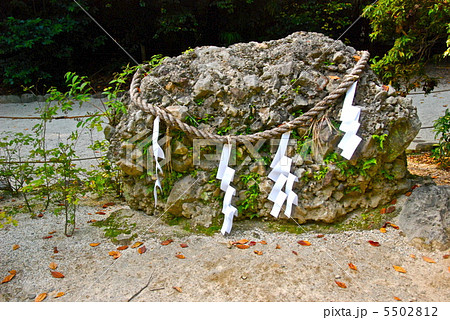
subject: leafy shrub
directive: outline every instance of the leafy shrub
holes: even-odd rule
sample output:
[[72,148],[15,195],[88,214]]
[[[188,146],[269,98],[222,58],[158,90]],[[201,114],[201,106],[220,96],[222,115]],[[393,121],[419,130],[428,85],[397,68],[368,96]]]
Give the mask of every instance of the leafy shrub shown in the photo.
[[441,117],[434,121],[434,130],[436,133],[435,138],[439,140],[439,144],[437,148],[433,150],[433,157],[438,161],[439,161],[442,167],[447,168],[450,166],[450,113],[449,109],[446,109],[445,114]]

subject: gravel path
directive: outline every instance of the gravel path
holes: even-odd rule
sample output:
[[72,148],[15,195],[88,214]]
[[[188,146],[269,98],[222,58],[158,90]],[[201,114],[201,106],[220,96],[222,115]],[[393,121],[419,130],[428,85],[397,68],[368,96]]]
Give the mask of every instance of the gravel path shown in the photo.
[[[16,270],[16,275],[10,282],[0,284],[0,301],[33,301],[40,293],[47,293],[46,301],[205,301],[395,301],[396,297],[404,301],[448,301],[450,296],[450,259],[444,259],[445,252],[420,251],[407,243],[401,231],[388,226],[386,234],[377,230],[328,234],[319,238],[317,233],[292,234],[267,230],[267,222],[236,222],[231,235],[225,238],[219,233],[209,236],[188,233],[180,226],[169,226],[159,218],[131,210],[123,203],[103,209],[98,202],[79,207],[77,218],[77,229],[73,237],[64,237],[64,219],[50,214],[34,219],[25,214],[16,216],[20,226],[8,226],[0,230],[0,278],[8,277],[10,270]],[[123,250],[120,257],[115,259],[107,253],[117,250],[120,244],[114,244],[105,236],[101,228],[93,226],[87,221],[104,219],[115,211],[128,218],[129,223],[136,223],[134,230],[138,235],[132,242],[143,241],[147,251],[139,255],[137,248]],[[243,239],[255,241],[255,245],[241,250],[235,245],[230,246],[229,241],[237,241]],[[52,262],[58,265],[55,271],[63,274],[65,278],[53,278],[49,266]],[[310,241],[310,246],[298,245],[299,240]],[[369,245],[368,240],[379,242],[380,247]],[[394,265],[405,269],[406,273],[395,271]],[[161,245],[162,240],[173,239],[169,245]],[[425,262],[424,256],[433,259],[435,263]],[[344,283],[348,288],[340,288],[336,281]],[[0,205],[7,205],[12,199],[5,199]],[[57,292],[65,292],[63,296],[56,298]],[[350,269],[348,263],[355,265],[357,270]],[[176,258],[177,253],[183,255],[184,259]],[[91,248],[90,243],[101,243]],[[101,210],[107,215],[95,214]],[[398,206],[405,199],[399,199]],[[263,252],[259,256],[255,251]],[[184,249],[182,243],[188,244]]]

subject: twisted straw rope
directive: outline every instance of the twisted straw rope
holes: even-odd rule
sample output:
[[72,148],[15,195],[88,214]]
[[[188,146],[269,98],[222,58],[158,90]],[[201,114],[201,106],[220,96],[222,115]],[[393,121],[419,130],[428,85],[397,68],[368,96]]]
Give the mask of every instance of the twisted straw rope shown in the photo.
[[131,101],[142,110],[150,113],[155,116],[159,116],[169,127],[175,127],[196,138],[210,139],[218,142],[225,143],[231,141],[235,143],[255,142],[262,139],[269,139],[278,137],[284,133],[299,128],[302,132],[306,132],[316,118],[335,103],[360,76],[367,65],[368,60],[370,56],[369,52],[364,51],[359,60],[349,74],[345,75],[338,87],[327,96],[320,101],[312,108],[302,115],[288,122],[286,122],[277,127],[253,134],[245,135],[233,135],[223,136],[198,129],[183,122],[166,111],[155,105],[150,104],[147,100],[142,97],[142,94],[139,89],[146,68],[141,68],[134,74],[130,88],[130,93]]

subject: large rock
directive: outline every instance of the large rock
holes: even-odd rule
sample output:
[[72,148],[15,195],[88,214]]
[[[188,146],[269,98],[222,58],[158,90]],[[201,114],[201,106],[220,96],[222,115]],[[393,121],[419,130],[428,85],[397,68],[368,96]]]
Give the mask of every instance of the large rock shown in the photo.
[[[270,129],[292,119],[309,110],[338,86],[342,78],[353,68],[360,53],[354,49],[317,33],[297,32],[283,39],[264,42],[239,43],[226,48],[208,46],[197,48],[179,56],[165,59],[160,65],[148,72],[142,80],[140,90],[149,103],[165,108],[177,118],[203,130],[223,135],[254,133]],[[288,154],[294,160],[291,171],[300,178],[293,188],[300,198],[292,216],[300,223],[310,220],[333,222],[339,217],[360,208],[374,208],[390,201],[395,195],[407,191],[411,186],[406,167],[405,149],[420,129],[420,123],[411,100],[387,91],[368,67],[359,79],[354,104],[361,107],[360,128],[357,134],[363,139],[350,162],[342,158],[337,146],[343,134],[337,129],[343,97],[330,107],[324,117],[315,122],[307,136],[300,137],[293,132]],[[218,187],[215,177],[219,159],[216,145],[193,139],[183,132],[172,128],[168,130],[161,121],[160,133],[167,138],[160,142],[166,153],[166,159],[162,162],[164,173],[162,179],[164,193],[159,198],[156,210],[151,195],[155,181],[153,161],[150,150],[153,116],[131,103],[115,129],[111,131],[111,152],[123,169],[127,200],[133,208],[142,209],[152,214],[156,211],[167,211],[175,215],[194,217],[209,215],[213,211],[220,215],[223,193]],[[239,211],[239,217],[269,216],[273,203],[266,198],[274,183],[266,177],[278,143],[274,140],[236,146],[236,162],[230,166],[237,170],[232,184],[238,191],[233,200]],[[208,219],[196,218],[197,223],[209,223]],[[200,173],[202,178],[194,184],[190,185]]]
[[446,250],[450,247],[450,186],[424,185],[413,192],[406,202],[397,218],[398,224],[412,243],[420,248]]

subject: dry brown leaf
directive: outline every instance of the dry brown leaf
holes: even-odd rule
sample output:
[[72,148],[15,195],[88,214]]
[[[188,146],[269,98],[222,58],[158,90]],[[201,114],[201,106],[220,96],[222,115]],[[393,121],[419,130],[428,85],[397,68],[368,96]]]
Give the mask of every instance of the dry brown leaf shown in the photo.
[[292,251],[293,254],[298,255],[298,253],[296,251]]
[[59,252],[57,248],[58,247],[53,247],[53,251],[55,254]]
[[54,231],[49,232],[47,233],[51,235],[55,233],[56,233],[55,229]]
[[443,254],[443,259],[449,259],[450,257],[450,255],[448,254],[444,255]]
[[95,247],[101,244],[99,243],[91,243],[89,244],[91,247]]
[[449,265],[448,270],[450,273],[450,267]]
[[262,251],[254,250],[254,253],[258,255],[263,255],[263,252]]
[[62,273],[55,271],[51,271],[51,275],[55,278],[64,278],[64,275]]
[[437,263],[432,259],[428,257],[424,256],[423,256],[422,259],[427,262],[430,263]]
[[353,55],[353,59],[354,57],[355,61],[359,61],[361,58],[361,56],[357,55]]
[[111,252],[107,253],[115,259],[119,258],[121,255],[121,253],[117,251],[109,251]]
[[416,259],[416,256],[413,254],[411,254],[410,257],[414,259]]
[[245,244],[249,242],[250,241],[246,239],[242,239],[238,241],[236,241],[232,244]]
[[136,242],[130,247],[132,248],[136,248],[144,244],[142,243],[144,242]]
[[248,249],[250,246],[249,245],[241,244],[237,244],[236,247],[240,249]]
[[128,245],[125,245],[118,247],[117,250],[126,250],[128,247]]
[[10,281],[14,278],[16,274],[15,273],[11,273],[10,271],[10,275],[6,276],[2,281],[1,283],[4,284],[2,283],[6,283]]
[[63,292],[58,292],[55,296],[54,298],[58,298],[63,296],[66,294]]
[[10,270],[9,273],[13,275],[16,275],[17,271],[15,270]]
[[309,241],[305,240],[299,240],[297,243],[303,246],[310,246],[311,244]]
[[343,288],[347,288],[346,284],[342,282],[335,280],[335,282],[339,287]]
[[20,245],[16,244],[14,245],[13,245],[12,249],[15,250],[19,249],[20,247]]
[[180,246],[181,248],[185,248],[189,246],[188,245],[187,243],[181,243]]
[[45,236],[41,238],[43,239],[49,239],[53,237],[52,235],[48,235],[50,236]]
[[400,227],[394,224],[390,223],[389,225],[393,228],[398,230],[399,228]]
[[251,241],[247,244],[250,246],[255,246],[256,244],[256,242],[255,241]]
[[397,203],[397,199],[393,199],[390,203],[391,205],[395,205]]
[[56,263],[52,262],[49,264],[49,268],[53,270],[56,270],[58,266]]
[[386,213],[389,213],[387,214],[392,213],[396,210],[396,207],[395,206],[391,206],[386,209]]
[[180,287],[174,286],[172,288],[181,293],[182,293],[182,289]]
[[179,253],[174,256],[177,257],[179,259],[185,259],[185,256],[183,254]]
[[142,254],[146,252],[146,250],[147,250],[145,245],[139,248],[137,249],[139,250],[137,250],[139,254]]
[[264,245],[267,245],[267,242],[263,240],[258,243],[260,243]]
[[357,267],[352,263],[349,263],[348,265],[350,269],[357,271]]
[[278,243],[275,248],[276,249],[281,249],[281,247]]
[[106,213],[101,211],[97,211],[99,212],[95,212],[96,214],[101,215],[106,215]]
[[89,223],[93,223],[98,221],[94,219],[93,219],[90,220],[86,222]]
[[386,214],[386,208],[382,208],[380,211],[380,214]]
[[167,239],[169,240],[166,240],[162,242],[161,241],[161,245],[165,245],[164,246],[168,245],[174,241],[171,239]]
[[398,301],[402,301],[402,299],[398,297],[394,296],[393,298]]
[[399,266],[393,265],[393,268],[398,272],[402,273],[406,273],[406,271],[403,267]]
[[380,228],[380,232],[382,233],[386,233],[386,228]]
[[408,192],[406,192],[405,195],[406,196],[408,197],[412,195],[412,192],[410,191]]
[[319,234],[318,233],[317,238],[322,238],[326,235],[322,234]]
[[34,301],[36,302],[40,302],[44,300],[47,296],[47,293],[42,293],[40,294],[36,297]]
[[377,247],[380,246],[380,243],[375,241],[370,240],[368,241],[370,245]]
[[337,76],[336,76],[329,76],[327,77],[333,80],[337,80],[341,78]]

